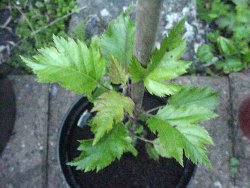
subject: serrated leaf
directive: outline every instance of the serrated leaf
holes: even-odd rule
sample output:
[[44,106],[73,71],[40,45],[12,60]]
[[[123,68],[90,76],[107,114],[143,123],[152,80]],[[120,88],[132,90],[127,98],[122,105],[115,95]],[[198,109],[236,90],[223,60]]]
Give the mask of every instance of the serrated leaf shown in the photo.
[[128,78],[124,65],[123,65],[117,61],[117,60],[113,58],[111,64],[109,68],[109,70],[108,74],[110,79],[113,84],[121,84],[122,86],[126,85],[126,84],[128,80]]
[[68,163],[68,165],[75,166],[77,170],[83,170],[86,172],[96,170],[97,172],[111,164],[114,160],[118,159],[119,160],[121,158],[122,154],[126,152],[131,152],[134,156],[138,155],[136,150],[132,144],[132,139],[133,138],[129,137],[128,132],[125,126],[121,123],[120,123],[116,125],[115,125],[113,129],[107,134],[102,138],[102,142],[99,142],[95,145],[93,145],[93,139],[89,140],[84,140],[80,141],[80,145],[78,149],[81,153],[80,156],[75,159],[71,162]]
[[166,96],[167,95],[171,95],[177,93],[181,88],[181,86],[177,84],[173,83],[169,83],[162,81],[161,81],[157,79],[152,78],[150,79],[146,79],[144,82],[144,83],[146,87],[149,92],[149,93],[154,94],[160,97]]
[[158,96],[171,95],[179,91],[180,87],[176,84],[171,83],[167,83],[164,81],[175,78],[182,74],[186,72],[186,71],[190,65],[190,62],[180,61],[175,60],[175,56],[173,54],[173,56],[169,54],[171,52],[168,52],[160,62],[159,62],[156,67],[152,62],[148,67],[148,73],[146,77],[144,79],[144,84],[147,89],[150,93]]
[[129,98],[122,95],[121,94],[111,90],[103,94],[99,97],[95,103],[94,107],[91,112],[97,112],[97,113],[91,122],[91,129],[95,136],[93,143],[95,145],[104,135],[110,131],[111,131],[115,124],[122,121],[124,117],[124,113],[125,111],[129,113],[132,117],[134,106],[134,102]]
[[76,93],[83,94],[90,96],[92,91],[98,86],[105,73],[105,63],[98,50],[93,48],[88,48],[84,43],[80,41],[76,41],[70,38],[66,39],[59,37],[54,36],[53,39],[56,47],[44,48],[39,50],[39,54],[35,56],[31,59],[21,57],[28,67],[30,67],[37,76],[40,82],[50,83],[55,82],[59,83],[64,88],[72,90]]
[[156,150],[161,156],[166,157],[173,157],[183,166],[183,150],[185,153],[185,155],[195,163],[200,163],[208,166],[212,166],[211,165],[207,157],[206,152],[205,144],[213,144],[211,137],[209,135],[205,129],[195,124],[201,121],[208,120],[216,115],[212,112],[202,107],[199,107],[195,105],[185,106],[181,106],[177,107],[172,105],[168,105],[158,111],[156,115],[151,117],[147,122],[149,127],[152,132],[157,133],[158,137],[154,142],[154,146]]
[[196,54],[200,61],[206,63],[204,62],[208,62],[212,61],[213,57],[214,57],[212,51],[211,47],[209,45],[205,44],[204,44],[202,45],[198,48],[198,49]]
[[179,92],[172,96],[168,99],[168,104],[176,106],[182,106],[195,105],[199,106],[212,110],[212,111],[215,110],[217,103],[218,93],[214,91],[207,87],[183,87]]
[[127,68],[132,57],[133,50],[134,38],[135,26],[134,21],[131,20],[128,14],[124,13],[122,13],[118,18],[110,22],[108,28],[104,33],[101,39],[101,51],[105,58],[110,61],[113,56],[120,63]]
[[[190,66],[190,62],[178,60],[184,52],[186,48],[186,41],[182,39],[181,34],[183,29],[184,23],[183,19],[178,25],[171,30],[169,36],[164,39],[159,50],[155,50],[152,55],[152,58],[146,69],[146,74],[144,77],[144,84],[147,89],[150,93],[161,97],[165,95],[171,95],[180,90],[180,86],[176,84],[168,83],[163,83],[167,80],[175,78],[186,72],[189,66]],[[177,43],[174,43],[175,39],[175,34],[177,38]]]
[[[185,19],[182,19],[176,26],[171,29],[168,36],[167,36],[163,39],[159,50],[157,49],[155,49],[152,55],[151,61],[149,65],[148,66],[148,70],[150,71],[154,70],[154,69],[162,60],[167,59],[171,59],[176,60],[180,58],[184,52],[186,48],[186,41],[183,39],[181,34],[182,34],[184,27]],[[168,52],[167,54],[165,53]]]
[[176,48],[180,45],[185,42],[183,39],[182,35],[183,33],[185,23],[185,19],[183,18],[171,29],[167,37],[164,38],[161,45],[161,49],[165,50],[166,51],[170,51]]
[[158,117],[163,120],[166,121],[173,126],[180,125],[194,124],[203,121],[208,120],[212,118],[216,117],[216,114],[210,110],[200,106],[194,105],[187,105],[179,106],[171,105],[167,105],[167,106],[161,109],[157,112],[157,117]]
[[143,67],[142,66],[138,60],[137,61],[136,57],[133,56],[132,59],[131,63],[129,64],[129,68],[128,70],[131,76],[132,81],[135,83],[139,82],[139,81],[143,80],[146,74],[146,69]]

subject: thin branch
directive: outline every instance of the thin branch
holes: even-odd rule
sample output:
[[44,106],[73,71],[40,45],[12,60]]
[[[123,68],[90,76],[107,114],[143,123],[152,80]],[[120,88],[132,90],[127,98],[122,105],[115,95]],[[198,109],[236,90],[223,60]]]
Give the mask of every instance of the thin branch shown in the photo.
[[[15,7],[18,11],[24,18],[32,31],[33,34],[35,31],[31,23],[25,14],[26,13],[23,13],[21,9],[15,5],[14,4],[14,9]],[[34,36],[36,41],[38,41],[36,37],[37,36]]]
[[163,106],[159,106],[151,109],[145,112],[147,113],[148,113],[148,114],[157,110],[165,106],[166,105],[161,105]]
[[142,137],[140,137],[134,134],[131,135],[136,138],[145,142],[153,144],[154,142],[151,140],[146,139]]

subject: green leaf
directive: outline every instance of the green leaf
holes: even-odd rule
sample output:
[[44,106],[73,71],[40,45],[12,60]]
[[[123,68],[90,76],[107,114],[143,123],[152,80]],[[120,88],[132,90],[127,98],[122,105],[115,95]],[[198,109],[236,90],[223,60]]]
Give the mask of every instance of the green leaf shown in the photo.
[[127,81],[128,81],[128,77],[126,73],[124,65],[120,64],[116,59],[112,59],[112,62],[109,68],[109,73],[108,71],[109,79],[110,77],[112,83],[115,84],[121,84],[122,86],[126,85]]
[[84,20],[82,20],[78,23],[77,24],[77,25],[73,27],[72,32],[71,30],[70,36],[75,39],[80,39],[78,40],[84,41],[85,39],[85,34],[86,34],[85,32],[86,24]]
[[220,36],[220,33],[217,29],[216,31],[210,32],[208,32],[207,36],[209,41],[213,43],[216,43],[219,36]]
[[225,16],[221,17],[220,18],[216,20],[216,23],[219,27],[221,29],[228,28],[226,29],[232,30],[233,27],[236,21],[236,16],[234,12],[230,12],[230,14],[226,14]]
[[132,81],[135,83],[139,82],[139,81],[143,80],[146,75],[146,69],[142,67],[142,66],[138,60],[137,61],[136,57],[133,56],[132,59],[131,63],[129,64],[129,68],[128,70],[131,76]]
[[147,122],[149,127],[152,132],[157,133],[158,137],[154,142],[154,146],[156,150],[162,157],[168,157],[166,158],[174,157],[183,167],[183,150],[186,156],[195,163],[200,163],[208,166],[212,166],[211,165],[208,158],[206,154],[207,150],[206,149],[205,144],[213,144],[211,137],[209,135],[205,129],[195,124],[196,123],[203,120],[207,120],[215,116],[214,114],[206,109],[195,105],[180,107],[176,107],[169,105],[158,111],[157,115],[151,117]]
[[144,127],[142,125],[138,124],[137,123],[136,130],[134,132],[135,134],[139,134],[139,135],[143,133],[144,129]]
[[172,28],[169,33],[167,37],[164,38],[161,45],[161,49],[166,51],[170,51],[176,48],[180,45],[181,45],[186,42],[184,41],[182,36],[184,28],[185,23],[185,19],[184,18],[178,22],[177,25]]
[[91,122],[91,129],[95,136],[93,143],[93,145],[97,144],[98,141],[107,133],[112,130],[113,126],[123,120],[125,111],[129,113],[131,117],[132,116],[134,107],[134,102],[129,98],[121,95],[121,94],[111,90],[107,92],[102,94],[97,100],[95,103],[94,107],[91,112],[97,112],[97,113]]
[[98,50],[93,48],[88,48],[84,43],[80,41],[76,41],[70,38],[66,39],[59,37],[54,36],[53,39],[56,47],[44,48],[39,50],[39,54],[30,59],[21,57],[28,67],[30,67],[37,76],[39,81],[49,83],[57,82],[63,87],[67,89],[73,90],[75,93],[84,94],[89,97],[94,89],[98,86],[102,79],[105,73],[105,63]]
[[210,110],[200,106],[194,105],[187,105],[187,104],[182,106],[168,105],[157,112],[157,117],[158,117],[163,120],[166,121],[173,126],[180,125],[194,124],[203,121],[208,120],[212,118],[216,117],[216,114]]
[[165,83],[166,80],[172,79],[177,77],[181,75],[186,72],[191,63],[189,62],[177,60],[185,50],[185,47],[186,46],[182,45],[171,51],[165,53],[165,55],[161,58],[159,62],[155,62],[152,60],[149,64],[147,68],[147,75],[144,79],[144,84],[147,89],[150,93],[161,97],[161,96],[174,94],[175,92],[179,91],[180,87],[178,85],[174,84]]
[[218,93],[214,91],[207,87],[183,87],[179,92],[172,96],[168,99],[168,104],[178,106],[182,106],[195,105],[203,107],[211,110],[215,110],[217,103]]
[[197,51],[197,54],[196,54],[200,61],[203,62],[208,62],[212,61],[213,57],[214,57],[212,51],[211,47],[209,45],[205,44],[204,44],[200,46]]
[[101,39],[101,51],[105,58],[110,61],[113,57],[126,68],[129,64],[131,60],[133,51],[134,38],[135,26],[134,21],[131,20],[129,16],[125,13],[123,13],[115,20],[111,21],[106,31],[103,35]]
[[181,88],[181,86],[177,84],[173,83],[167,83],[163,81],[157,79],[151,78],[150,79],[146,79],[144,82],[144,84],[149,92],[152,94],[154,94],[160,97],[162,97],[166,95],[171,95],[177,93]]
[[237,51],[232,41],[231,40],[221,36],[217,39],[217,44],[221,53],[225,55],[232,55],[236,53],[237,53]]
[[[205,129],[197,125],[196,124],[202,121],[211,119],[216,116],[210,109],[204,108],[209,106],[207,103],[209,98],[208,91],[202,91],[203,94],[199,94],[202,99],[199,101],[197,96],[197,98],[192,99],[190,95],[199,91],[194,89],[189,91],[184,88],[176,98],[170,99],[170,104],[166,106],[159,110],[155,116],[151,116],[147,121],[147,124],[152,132],[158,134],[158,138],[154,140],[154,146],[157,152],[163,157],[169,158],[173,157],[183,166],[183,150],[186,156],[195,163],[200,163],[209,166],[211,166],[206,154],[207,150],[206,149],[205,144],[213,144],[211,137],[209,135]],[[184,101],[182,106],[177,100],[185,93],[187,94],[187,98],[191,98],[191,103],[188,103],[188,99]]]
[[232,58],[227,58],[224,62],[223,67],[223,71],[226,73],[237,72],[241,71],[244,67],[244,66],[240,59],[236,57],[230,57]]
[[153,148],[152,144],[147,144],[145,145],[146,149],[147,153],[148,153],[149,157],[155,160],[159,160],[159,158],[160,158],[158,153],[154,147]]
[[99,142],[95,145],[93,145],[93,140],[84,140],[80,141],[80,145],[78,149],[81,153],[80,156],[75,159],[71,162],[68,163],[68,165],[75,166],[77,170],[83,170],[86,172],[96,170],[97,172],[111,164],[114,160],[118,159],[119,160],[121,158],[122,154],[126,152],[130,152],[135,156],[137,155],[137,151],[131,143],[132,143],[132,139],[133,138],[129,137],[128,132],[125,126],[121,123],[120,123],[116,125],[115,125],[113,129],[107,134],[102,138],[102,142]]
[[[186,41],[182,38],[182,34],[184,27],[185,19],[182,19],[176,26],[171,29],[168,36],[167,36],[163,39],[159,50],[157,49],[155,49],[152,55],[151,65],[148,66],[156,65],[155,66],[163,59],[166,54],[166,52],[169,52],[169,56],[174,56],[175,60],[179,59],[185,51],[186,47]],[[150,68],[153,69],[154,67],[154,66]]]
[[[178,25],[171,30],[169,36],[164,39],[159,50],[156,49],[153,53],[151,60],[148,65],[146,71],[146,76],[144,73],[144,84],[147,89],[150,93],[161,97],[167,95],[172,95],[180,90],[180,86],[176,84],[170,83],[166,83],[165,81],[175,78],[181,75],[186,72],[189,67],[191,63],[189,62],[178,60],[184,52],[186,48],[186,41],[182,39],[181,35],[184,25],[185,21],[183,19]],[[176,37],[177,41],[175,44],[175,38]]]

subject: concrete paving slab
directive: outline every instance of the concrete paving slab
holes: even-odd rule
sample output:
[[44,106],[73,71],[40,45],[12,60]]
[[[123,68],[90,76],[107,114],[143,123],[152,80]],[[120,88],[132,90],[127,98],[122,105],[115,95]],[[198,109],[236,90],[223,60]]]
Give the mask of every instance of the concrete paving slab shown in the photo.
[[233,142],[234,146],[233,148],[234,152],[234,156],[239,159],[240,165],[239,163],[238,172],[235,178],[235,184],[237,187],[244,188],[249,188],[250,186],[250,139],[247,138],[242,132],[242,131],[239,126],[238,119],[238,111],[242,102],[248,97],[250,97],[250,74],[234,73],[229,75],[230,81],[231,98],[232,106],[232,110],[233,122],[232,126],[233,134]]
[[60,126],[64,116],[73,103],[76,99],[77,95],[69,91],[67,91],[63,89],[57,85],[51,85],[50,90],[50,99],[49,106],[50,104],[49,112],[50,116],[49,119],[49,125],[48,152],[47,174],[47,184],[46,188],[60,188],[66,187],[66,186],[63,181],[61,174],[59,173],[59,169],[58,162],[56,156],[56,143]]
[[11,137],[0,158],[0,187],[3,188],[7,187],[18,188],[36,187],[37,188],[43,187],[45,179],[45,172],[46,146],[47,135],[48,103],[48,85],[44,84],[39,84],[35,81],[33,76],[10,76],[9,78],[12,82],[16,97],[16,119],[12,136]]
[[231,146],[229,121],[230,121],[230,106],[229,87],[229,83],[226,77],[215,78],[207,77],[194,77],[190,76],[186,77],[182,77],[177,80],[178,83],[187,84],[191,84],[199,86],[208,86],[219,92],[219,101],[217,110],[217,114],[219,115],[216,119],[201,123],[207,129],[214,141],[215,146],[209,146],[209,158],[213,166],[212,170],[206,168],[202,166],[198,166],[197,170],[192,183],[190,187],[195,188],[213,188],[211,187],[220,188],[228,188],[232,186],[230,175],[229,161],[231,154]]

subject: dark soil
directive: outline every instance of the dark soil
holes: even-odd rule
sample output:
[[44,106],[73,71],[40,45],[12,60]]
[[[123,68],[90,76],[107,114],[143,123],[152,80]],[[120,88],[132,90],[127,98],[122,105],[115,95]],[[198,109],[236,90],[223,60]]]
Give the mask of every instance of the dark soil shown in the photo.
[[14,93],[9,80],[5,78],[1,78],[0,76],[0,155],[3,150],[10,136],[14,125],[15,119],[15,109],[16,111],[15,104],[15,100]]
[[240,107],[238,116],[240,127],[245,135],[250,139],[250,114],[249,116],[250,112],[250,97],[249,97],[243,101]]
[[[62,169],[67,177],[66,178],[71,187],[102,188],[113,188],[111,187],[120,188],[141,187],[158,188],[165,187],[169,188],[180,187],[185,187],[193,173],[194,165],[185,159],[185,169],[180,166],[174,159],[168,159],[162,158],[158,161],[149,158],[145,148],[145,144],[142,142],[138,142],[136,146],[138,153],[138,157],[133,157],[129,152],[123,155],[120,161],[117,160],[109,166],[97,173],[93,172],[84,173],[84,172],[75,170],[75,167],[70,167],[65,165],[66,161],[70,161],[79,155],[77,148],[79,144],[78,140],[91,138],[93,136],[88,127],[80,128],[75,126],[77,121],[71,121],[75,118],[78,119],[80,115],[74,117],[69,121],[66,120],[67,123],[74,125],[68,134],[60,136],[69,136],[70,143],[65,143],[66,150],[65,151],[67,154],[66,158],[61,156]],[[148,109],[164,103],[161,99],[151,98],[148,94],[144,102],[144,108]],[[81,110],[75,113],[79,114]],[[87,108],[91,108],[91,106],[87,106]]]

